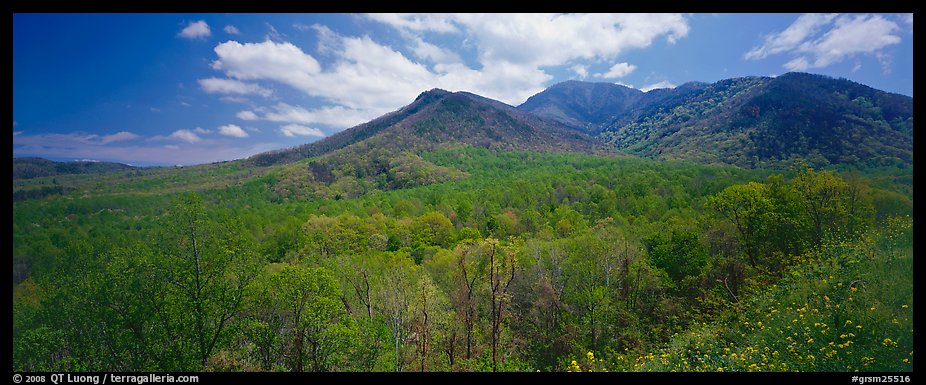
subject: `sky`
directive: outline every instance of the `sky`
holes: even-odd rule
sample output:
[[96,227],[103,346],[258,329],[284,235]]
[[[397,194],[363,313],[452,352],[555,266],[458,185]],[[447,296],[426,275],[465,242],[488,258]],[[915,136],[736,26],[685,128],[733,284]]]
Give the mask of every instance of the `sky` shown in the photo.
[[794,70],[844,78],[882,90],[913,96],[913,14],[244,14],[13,14],[13,157],[37,156],[59,161],[83,160],[112,161],[139,166],[200,164],[244,158],[262,152],[312,142],[408,105],[422,92],[433,88],[472,92],[516,106],[547,87],[566,80],[616,83],[645,91],[676,86],[692,81],[711,82],[741,76],[777,76]]

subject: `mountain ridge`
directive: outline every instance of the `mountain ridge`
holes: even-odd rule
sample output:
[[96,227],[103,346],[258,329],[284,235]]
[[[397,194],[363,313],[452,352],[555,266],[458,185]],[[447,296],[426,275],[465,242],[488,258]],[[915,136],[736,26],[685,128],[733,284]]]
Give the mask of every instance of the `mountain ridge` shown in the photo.
[[29,179],[48,176],[79,174],[86,174],[101,173],[132,170],[138,169],[138,167],[116,162],[88,161],[74,161],[60,162],[38,157],[13,157],[13,179]]
[[[623,101],[615,101],[613,91],[627,88],[616,84],[569,81],[556,84],[530,98],[519,107],[544,118],[561,122],[595,136],[619,150],[642,156],[660,159],[681,159],[709,163],[727,163],[745,167],[776,166],[801,158],[818,167],[836,163],[867,166],[912,165],[912,97],[883,91],[845,79],[836,79],[821,75],[793,72],[774,77],[749,76],[719,80],[713,83],[689,82],[672,89],[661,89],[629,94]],[[609,109],[591,116],[584,112],[595,106],[583,105],[581,101],[597,99],[586,94],[583,98],[569,100],[567,89],[574,93],[595,88],[599,89],[597,100],[608,100]]]

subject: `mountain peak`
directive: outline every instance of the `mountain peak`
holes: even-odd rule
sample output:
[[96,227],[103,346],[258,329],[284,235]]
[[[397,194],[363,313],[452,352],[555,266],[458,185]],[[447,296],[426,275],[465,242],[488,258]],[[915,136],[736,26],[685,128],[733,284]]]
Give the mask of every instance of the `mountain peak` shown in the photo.
[[613,83],[607,82],[587,82],[575,80],[558,83],[531,97],[522,104],[518,108],[586,132],[593,132],[600,126],[611,121],[614,116],[622,113],[632,106],[644,95],[642,91]]
[[424,99],[435,99],[443,97],[452,94],[451,92],[438,88],[433,88],[433,89],[425,91],[418,95],[415,100],[416,101]]

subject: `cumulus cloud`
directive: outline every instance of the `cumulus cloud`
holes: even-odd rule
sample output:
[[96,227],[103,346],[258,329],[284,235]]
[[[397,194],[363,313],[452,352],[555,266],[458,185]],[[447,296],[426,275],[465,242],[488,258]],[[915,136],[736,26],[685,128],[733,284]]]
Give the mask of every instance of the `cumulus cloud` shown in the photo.
[[218,128],[218,133],[222,135],[240,138],[244,138],[249,136],[242,128],[236,125],[232,124],[224,125]]
[[323,132],[316,128],[307,127],[302,125],[294,124],[288,124],[281,127],[279,131],[285,136],[290,137],[297,136],[309,136],[324,137],[325,135]]
[[240,31],[233,25],[227,25],[224,27],[224,31],[229,34],[235,35],[239,35],[240,33]]
[[[660,38],[672,43],[687,35],[689,27],[684,16],[675,14],[586,15],[530,14],[500,15],[445,14],[431,15],[407,14],[376,14],[366,18],[396,29],[401,37],[398,48],[379,42],[368,36],[343,36],[322,25],[301,26],[300,31],[314,30],[318,40],[317,53],[326,57],[324,69],[315,57],[289,42],[274,37],[258,43],[227,41],[215,46],[216,57],[211,66],[230,79],[242,82],[277,82],[322,100],[323,106],[298,112],[299,118],[290,117],[283,121],[278,107],[266,114],[265,119],[296,124],[325,124],[335,127],[348,127],[392,111],[412,101],[421,92],[436,87],[453,91],[465,90],[516,105],[543,89],[553,77],[547,71],[554,67],[575,64],[582,60],[611,60],[629,50],[647,47]],[[475,51],[475,63],[465,63],[456,52],[460,48]],[[434,34],[459,37],[466,33],[461,46],[455,46],[443,39],[437,39]],[[573,67],[578,74],[587,73],[587,67]]]
[[419,58],[429,60],[439,64],[444,64],[459,63],[463,61],[461,59],[456,53],[427,42],[420,37],[411,37],[412,42],[411,47],[414,54]]
[[237,113],[236,112],[236,117],[242,120],[251,121],[258,120],[258,116],[252,111],[248,110],[244,110]]
[[763,45],[755,47],[743,55],[746,60],[758,60],[777,54],[788,54],[795,56],[783,65],[786,69],[799,71],[811,68],[823,68],[857,55],[870,55],[876,57],[885,72],[890,71],[890,57],[881,51],[884,47],[900,43],[900,28],[897,23],[878,15],[832,15],[805,14],[801,16],[790,26],[783,31],[765,36]]
[[262,107],[257,110],[263,115],[258,115],[253,111],[241,111],[235,115],[239,118],[245,120],[263,120],[281,123],[314,124],[323,124],[339,128],[346,128],[372,119],[376,117],[375,113],[368,110],[356,110],[338,106],[330,106],[309,110],[299,106],[294,106],[283,102],[270,107]]
[[212,78],[199,79],[198,82],[203,90],[209,93],[234,94],[257,94],[266,97],[272,96],[272,91],[255,84],[242,82],[236,80],[211,77]]
[[577,64],[570,67],[571,72],[572,71],[578,75],[580,79],[584,79],[587,78],[588,74],[588,70],[587,66],[579,64]]
[[677,86],[667,81],[660,81],[660,82],[649,85],[644,87],[640,89],[641,91],[646,92],[650,91],[654,89],[673,88]]
[[602,78],[607,78],[614,79],[623,77],[629,74],[634,71],[637,67],[635,65],[624,62],[620,63],[617,63],[610,67],[609,71],[605,73],[599,73],[594,75],[595,77]]
[[247,43],[243,44],[232,40],[220,44],[213,49],[219,58],[212,63],[212,69],[224,71],[227,76],[242,80],[267,80],[276,81],[306,91],[311,90],[312,76],[320,72],[320,64],[310,55],[306,54],[299,48],[289,42],[279,43],[270,40],[260,43]]
[[170,139],[173,139],[185,141],[189,143],[196,143],[201,141],[202,139],[198,134],[207,134],[211,132],[211,131],[201,128],[197,128],[192,130],[186,129],[182,129],[175,131],[167,137]]
[[458,31],[452,20],[444,15],[410,14],[389,14],[380,13],[376,14],[371,14],[367,15],[370,19],[399,28],[402,28],[414,31],[429,31],[446,33]]
[[200,21],[191,22],[184,28],[178,33],[178,36],[189,39],[203,39],[207,38],[211,35],[211,31],[209,25],[203,20],[198,20]]

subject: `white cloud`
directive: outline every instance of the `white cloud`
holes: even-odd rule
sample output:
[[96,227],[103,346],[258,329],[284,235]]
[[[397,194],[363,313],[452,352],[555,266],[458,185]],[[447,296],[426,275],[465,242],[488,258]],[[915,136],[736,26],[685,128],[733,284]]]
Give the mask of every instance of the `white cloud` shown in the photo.
[[125,131],[122,131],[117,133],[109,135],[103,136],[99,143],[104,145],[113,142],[130,140],[138,138],[140,136],[133,133]]
[[386,14],[381,13],[377,14],[369,14],[366,16],[373,20],[399,28],[402,28],[414,31],[426,31],[441,32],[445,33],[450,32],[457,32],[458,30],[454,25],[452,20],[443,15],[401,14]]
[[630,49],[647,47],[657,38],[663,36],[671,43],[688,34],[688,26],[683,16],[676,14],[495,14],[487,15],[466,14],[452,16],[455,21],[461,24],[476,38],[480,61],[484,64],[499,61],[505,61],[531,67],[562,65],[572,59],[605,59],[612,58]]
[[[299,31],[314,30],[318,42],[317,53],[325,56],[324,66],[312,55],[291,43],[282,40],[283,35],[269,36],[264,42],[250,43],[231,40],[217,45],[212,68],[221,72],[230,80],[262,85],[269,81],[285,85],[323,101],[321,106],[310,109],[279,104],[266,111],[252,108],[263,119],[276,122],[309,125],[321,124],[339,128],[352,126],[392,111],[411,102],[421,92],[436,87],[452,91],[465,90],[514,105],[543,90],[553,76],[547,72],[550,68],[572,64],[574,73],[589,75],[583,60],[610,61],[629,50],[645,48],[662,38],[671,44],[687,35],[689,27],[684,16],[676,14],[632,14],[628,15],[598,14],[561,15],[551,14],[474,14],[402,15],[379,14],[366,16],[371,20],[396,28],[400,37],[397,49],[366,36],[343,36],[322,25],[298,26]],[[475,51],[474,62],[464,62],[456,52],[460,47]],[[464,38],[462,43],[447,43],[460,37]],[[435,39],[435,32],[450,39]],[[624,66],[615,70],[629,71]]]
[[430,60],[439,64],[449,64],[462,62],[461,58],[455,53],[424,41],[421,37],[412,37],[412,48],[413,52],[418,58]]
[[806,47],[800,49],[816,56],[814,67],[825,67],[833,63],[841,61],[844,57],[859,53],[877,53],[880,49],[890,45],[900,43],[901,38],[893,33],[900,31],[896,23],[889,21],[878,15],[870,16],[861,15],[852,18],[844,17],[836,21],[836,27],[828,32],[819,40]]
[[744,58],[750,60],[762,59],[771,54],[776,54],[793,50],[797,48],[810,36],[816,33],[823,27],[829,24],[837,15],[835,14],[803,14],[783,32],[770,34],[765,37],[765,43],[761,46],[755,47],[744,55]]
[[214,50],[219,58],[212,63],[212,68],[223,71],[228,76],[243,80],[270,80],[289,85],[304,91],[311,90],[312,76],[320,72],[320,65],[312,56],[304,53],[301,49],[290,43],[278,43],[268,40],[262,43],[248,43],[242,44],[236,41],[227,41],[216,46]]
[[243,97],[237,96],[223,96],[218,99],[221,101],[229,103],[249,104],[252,102],[248,99]]
[[579,64],[577,64],[573,66],[569,69],[578,75],[580,79],[585,79],[588,75],[588,71],[587,66]]
[[265,36],[265,40],[278,41],[284,41],[287,36],[284,34],[279,32],[274,26],[269,23],[264,23],[268,28],[268,32]]
[[[336,33],[326,26],[319,24],[315,24],[306,27],[315,31],[318,40],[317,47],[318,54],[327,54],[335,52],[339,50],[341,40],[341,36]],[[307,29],[296,28],[304,31]]]
[[798,57],[784,64],[785,68],[791,71],[803,71],[810,67],[810,63],[808,62],[807,58],[803,57]]
[[607,78],[614,79],[623,77],[629,74],[634,71],[637,67],[635,65],[624,62],[614,64],[608,72],[595,74],[594,76],[600,78]]
[[218,133],[222,135],[236,137],[240,138],[244,138],[249,136],[242,128],[236,125],[232,124],[224,125],[218,128]]
[[304,126],[296,124],[289,124],[287,125],[281,126],[279,131],[284,135],[288,137],[292,137],[297,135],[302,136],[312,136],[323,137],[326,135],[318,129]]
[[313,26],[300,23],[297,22],[292,25],[292,27],[300,31],[308,31],[312,29],[314,27]]
[[240,82],[236,80],[211,77],[212,78],[199,79],[198,82],[203,90],[209,93],[236,94],[257,94],[266,97],[272,96],[272,91],[256,84]]
[[650,91],[654,89],[673,88],[677,86],[667,81],[660,81],[660,82],[649,85],[644,87],[640,89],[641,91],[646,92]]
[[251,121],[257,120],[259,118],[258,117],[253,111],[245,110],[237,113],[236,116],[237,117],[242,120]]
[[209,134],[213,132],[210,130],[199,127],[197,127],[191,131],[195,132],[193,133],[202,134]]
[[193,131],[185,129],[181,129],[174,132],[168,136],[168,138],[186,141],[186,142],[191,143],[196,143],[201,141],[202,139]]
[[235,35],[239,35],[240,33],[240,31],[233,25],[227,25],[224,27],[224,31],[229,34]]
[[204,20],[200,20],[195,22],[191,22],[182,30],[178,34],[178,36],[189,39],[204,39],[212,35],[209,26]]
[[879,15],[826,15],[806,14],[801,16],[784,31],[766,36],[764,44],[753,49],[744,54],[744,58],[750,60],[762,59],[771,55],[785,53],[795,56],[783,65],[786,69],[799,71],[811,68],[823,68],[860,54],[875,56],[882,65],[884,72],[890,72],[890,58],[880,50],[888,46],[900,43],[901,39],[898,34],[900,27],[893,21],[888,20]]
[[262,119],[273,122],[308,124],[324,124],[339,128],[346,128],[359,124],[377,117],[379,115],[372,115],[369,110],[358,110],[347,108],[340,106],[333,106],[310,110],[298,106],[294,106],[284,103],[279,103],[271,108],[273,110],[263,114]]

